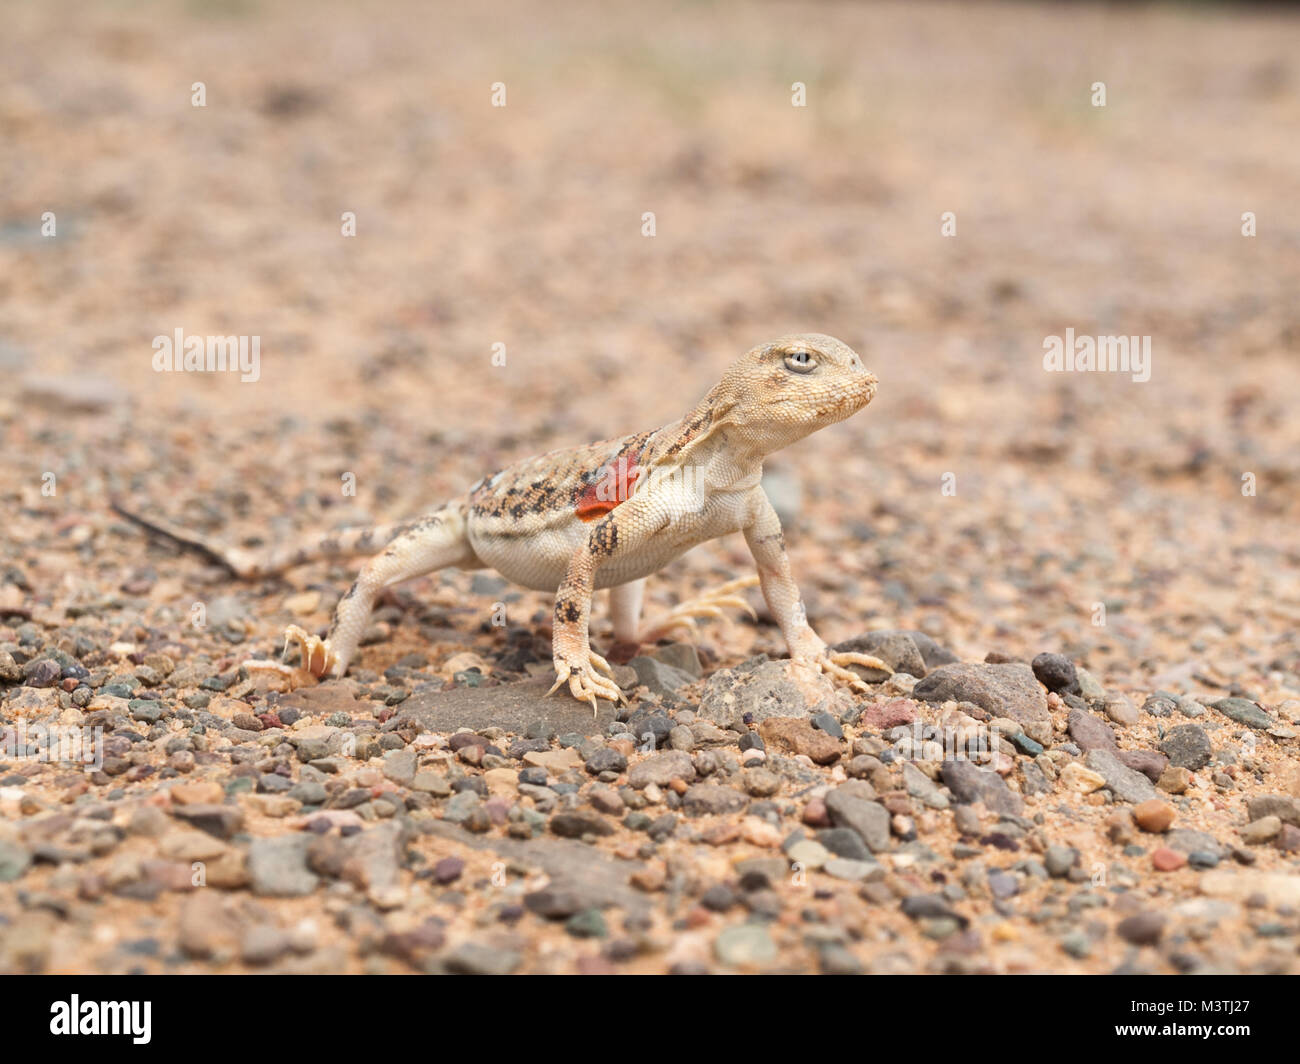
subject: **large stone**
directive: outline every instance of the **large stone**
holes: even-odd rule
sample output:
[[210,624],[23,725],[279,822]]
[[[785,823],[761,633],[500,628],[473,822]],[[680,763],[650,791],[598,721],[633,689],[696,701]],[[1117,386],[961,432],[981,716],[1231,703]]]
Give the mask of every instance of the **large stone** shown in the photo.
[[825,805],[834,824],[853,830],[873,853],[880,852],[888,848],[890,837],[890,813],[878,803],[858,797],[843,789],[835,788],[826,794]]
[[668,785],[673,779],[680,779],[690,784],[697,776],[690,753],[675,750],[652,755],[632,766],[628,772],[628,784],[636,789],[641,789],[652,783],[661,786]]
[[310,836],[291,835],[252,840],[248,853],[248,869],[254,893],[260,896],[277,897],[296,897],[308,895],[316,888],[320,878],[308,868],[307,858]]
[[507,860],[538,867],[552,878],[548,890],[564,893],[573,903],[563,915],[569,915],[582,909],[615,905],[632,912],[643,913],[650,907],[647,899],[629,884],[629,878],[647,867],[638,860],[617,860],[584,843],[550,836],[527,840],[473,834],[445,821],[432,821],[422,824],[421,829],[425,834],[448,840],[472,849],[489,851]]
[[327,758],[342,753],[352,740],[351,734],[342,729],[323,725],[314,725],[286,733],[287,741],[295,747],[299,760],[305,762]]
[[706,815],[738,812],[749,804],[748,795],[729,787],[711,784],[694,784],[685,791],[682,800],[683,807],[690,815]]
[[1169,763],[1176,768],[1184,768],[1195,771],[1209,764],[1213,753],[1210,739],[1202,727],[1196,724],[1185,724],[1169,729],[1160,745],[1160,749],[1169,759]]
[[1154,783],[1158,781],[1169,764],[1169,760],[1164,754],[1146,750],[1132,750],[1128,751],[1119,751],[1117,755],[1120,761],[1128,767],[1140,772]]
[[1117,741],[1110,726],[1086,709],[1074,708],[1068,713],[1067,726],[1071,738],[1085,752],[1096,749],[1117,750]]
[[939,644],[929,635],[918,630],[902,630],[902,633],[910,637],[920,652],[927,670],[944,665],[957,663],[959,659],[955,653]]
[[814,727],[806,720],[787,717],[768,717],[759,726],[759,733],[767,747],[773,750],[806,755],[816,764],[824,765],[833,763],[841,757],[841,742],[826,732]]
[[1240,698],[1227,698],[1210,703],[1212,707],[1235,722],[1257,729],[1269,729],[1278,724],[1276,720],[1251,701]]
[[407,748],[388,751],[384,757],[383,772],[386,777],[401,786],[408,787],[412,785],[418,766],[418,756],[415,750]]
[[967,760],[951,760],[943,762],[941,777],[959,803],[966,804],[980,802],[990,811],[1002,814],[1019,815],[1023,810],[1023,799],[1008,788],[1004,780],[994,771],[980,768]]
[[391,820],[343,839],[341,877],[367,893],[368,898],[383,909],[399,901],[401,893],[401,865],[403,830],[399,822]]
[[1130,768],[1121,762],[1114,752],[1103,749],[1094,749],[1086,755],[1085,762],[1086,766],[1103,776],[1109,789],[1117,799],[1135,804],[1157,798],[1157,794],[1150,780],[1140,772]]
[[196,804],[185,806],[174,806],[172,812],[174,817],[187,821],[190,825],[218,838],[228,840],[242,828],[244,820],[243,812],[236,806],[220,804]]
[[1050,721],[1046,692],[1027,665],[1016,663],[994,664],[965,663],[942,666],[932,671],[913,688],[912,697],[934,703],[950,701],[969,702],[979,706],[994,716],[1010,718],[1023,725]]
[[23,876],[32,863],[32,855],[27,849],[12,842],[0,840],[0,882],[11,882]]
[[1300,907],[1300,875],[1280,873],[1242,872],[1213,870],[1205,872],[1197,880],[1202,893],[1211,897],[1245,901],[1256,894],[1262,895],[1270,905]]
[[[836,651],[856,652],[874,656],[889,665],[894,672],[906,673],[916,677],[923,677],[927,671],[924,658],[911,634],[900,631],[876,631],[868,632],[837,644],[832,649]],[[886,681],[889,674],[877,669],[864,666],[850,666],[869,683]]]
[[228,905],[221,895],[207,890],[199,890],[188,896],[181,902],[177,928],[179,945],[184,954],[201,959],[208,959],[233,956],[241,938],[242,924],[233,905]]
[[1048,690],[1062,694],[1067,693],[1077,695],[1081,693],[1075,666],[1069,658],[1060,654],[1045,652],[1036,656],[1030,665],[1036,677]]
[[648,656],[637,656],[627,663],[636,672],[639,683],[645,686],[651,693],[662,696],[674,694],[678,689],[695,681],[697,677],[656,658]]
[[1300,801],[1289,796],[1281,795],[1260,795],[1247,799],[1248,821],[1256,821],[1268,816],[1275,816],[1283,823],[1300,826]]
[[805,689],[791,677],[789,661],[769,660],[763,655],[745,662],[733,669],[716,670],[709,678],[702,693],[699,710],[700,716],[723,727],[743,731],[748,723],[757,723],[773,716],[806,717],[812,712]]

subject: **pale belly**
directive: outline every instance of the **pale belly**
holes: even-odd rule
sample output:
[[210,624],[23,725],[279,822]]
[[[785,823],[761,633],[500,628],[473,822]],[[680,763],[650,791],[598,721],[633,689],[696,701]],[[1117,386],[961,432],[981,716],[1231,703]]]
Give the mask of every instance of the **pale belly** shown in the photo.
[[[653,574],[698,544],[739,530],[741,509],[735,499],[715,498],[700,511],[686,512],[670,503],[670,511],[648,518],[658,530],[639,537],[635,548],[617,552],[613,557],[601,560],[595,572],[595,589],[615,587]],[[511,582],[534,590],[555,591],[563,580],[575,551],[588,537],[593,525],[576,519],[559,522],[548,528],[522,536],[471,519],[467,530],[469,541],[479,559]]]

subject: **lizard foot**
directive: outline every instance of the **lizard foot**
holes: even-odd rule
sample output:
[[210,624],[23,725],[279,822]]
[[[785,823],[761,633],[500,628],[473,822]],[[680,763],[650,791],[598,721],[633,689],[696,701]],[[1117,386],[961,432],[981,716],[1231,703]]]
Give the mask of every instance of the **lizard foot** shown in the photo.
[[327,640],[311,634],[296,625],[290,625],[285,632],[285,653],[294,641],[300,646],[300,669],[318,678],[329,675],[338,663],[337,656]]
[[851,689],[863,693],[869,692],[868,686],[862,678],[846,666],[857,665],[880,670],[892,675],[894,671],[888,664],[873,656],[857,652],[824,652],[808,663],[814,668],[834,681],[847,684]]
[[566,657],[557,654],[553,659],[558,678],[547,693],[548,697],[567,682],[571,694],[580,701],[590,702],[594,714],[598,714],[597,697],[617,703],[626,701],[624,694],[612,678],[612,668],[604,658],[588,649],[585,659],[575,664]]
[[678,605],[662,617],[652,622],[637,635],[638,641],[643,644],[653,643],[679,629],[683,629],[692,634],[696,631],[694,620],[698,618],[716,618],[724,616],[724,608],[742,609],[756,620],[755,610],[738,592],[760,583],[757,575],[749,575],[729,582],[685,603]]

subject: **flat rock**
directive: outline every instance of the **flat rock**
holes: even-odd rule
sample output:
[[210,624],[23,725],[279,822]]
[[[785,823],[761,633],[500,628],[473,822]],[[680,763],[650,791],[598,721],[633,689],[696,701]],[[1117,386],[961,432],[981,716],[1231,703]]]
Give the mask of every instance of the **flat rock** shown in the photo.
[[909,636],[920,652],[927,670],[944,665],[957,663],[959,659],[955,653],[939,644],[929,635],[918,630],[901,630],[903,634]]
[[1076,708],[1070,710],[1067,719],[1067,728],[1071,738],[1085,753],[1094,749],[1117,750],[1117,741],[1110,726],[1086,709]]
[[1155,751],[1135,750],[1117,752],[1117,756],[1122,763],[1128,767],[1143,774],[1154,783],[1158,781],[1169,764],[1169,759],[1164,755]]
[[1253,702],[1240,698],[1227,698],[1210,703],[1211,707],[1236,722],[1257,729],[1269,729],[1276,725],[1277,721]]
[[1162,839],[1163,844],[1170,849],[1185,854],[1201,851],[1222,856],[1226,848],[1211,835],[1205,832],[1186,828],[1179,828],[1168,831]]
[[1185,724],[1169,729],[1160,745],[1160,749],[1169,759],[1170,765],[1195,771],[1210,763],[1213,751],[1209,737],[1201,726],[1196,724]]
[[1208,896],[1243,901],[1259,893],[1274,907],[1285,905],[1295,907],[1300,906],[1300,875],[1279,873],[1243,872],[1213,870],[1203,873],[1198,880],[1200,892]]
[[[356,699],[357,686],[353,680],[328,680],[312,687],[304,687],[279,697],[274,704],[277,708],[283,706],[297,709],[305,716],[328,716],[335,712],[354,713],[363,707]],[[208,624],[216,624],[211,613],[209,608]]]
[[890,839],[890,813],[878,803],[858,797],[846,789],[836,788],[826,794],[825,805],[833,823],[853,830],[874,854],[888,849]]
[[231,805],[205,803],[183,806],[174,806],[172,810],[173,817],[184,820],[194,827],[220,839],[227,840],[237,833],[243,825],[244,819],[243,813],[238,807]]
[[466,941],[455,947],[442,958],[442,965],[446,971],[454,974],[473,975],[509,975],[517,969],[522,960],[522,955],[517,951]]
[[912,698],[935,703],[950,701],[974,703],[995,716],[1010,718],[1023,725],[1039,722],[1050,723],[1046,691],[1035,677],[1029,666],[1021,663],[990,664],[978,663],[963,663],[941,666],[920,680],[913,689]]
[[682,798],[683,807],[690,815],[705,815],[738,812],[749,804],[750,798],[741,792],[729,787],[712,784],[697,784],[688,787]]
[[603,734],[616,717],[616,707],[608,701],[598,700],[595,715],[590,706],[558,691],[550,697],[545,697],[552,681],[542,678],[495,686],[459,687],[448,690],[418,687],[400,707],[402,715],[411,717],[430,731],[451,732],[464,727],[476,731],[495,726],[517,735],[527,734],[529,727],[545,725],[558,734],[577,733],[585,736]]
[[870,704],[864,707],[858,721],[860,727],[873,731],[884,731],[900,725],[914,723],[917,718],[917,703],[911,700],[898,698],[883,702]]
[[918,799],[931,809],[947,809],[950,804],[948,796],[938,785],[910,762],[903,762],[902,771],[904,785],[909,795]]
[[788,662],[759,656],[745,662],[733,669],[716,670],[708,679],[703,690],[698,713],[701,717],[725,728],[744,730],[747,721],[755,724],[773,716],[806,717],[812,712],[804,689],[791,678]]
[[476,835],[445,821],[429,821],[420,828],[426,834],[450,840],[470,848],[495,853],[506,859],[537,867],[551,877],[550,889],[572,893],[576,912],[584,908],[616,906],[628,911],[640,913],[648,910],[649,903],[645,896],[630,885],[630,877],[645,869],[644,863],[636,860],[616,860],[581,842],[551,837],[528,840]]
[[254,894],[269,897],[296,897],[308,895],[316,888],[320,878],[308,867],[307,858],[310,838],[302,835],[289,835],[270,838],[255,839],[251,842],[248,853],[248,869]]
[[1003,779],[994,771],[980,768],[967,760],[948,760],[943,763],[941,777],[958,802],[965,804],[980,802],[991,811],[1003,814],[1018,815],[1023,812],[1023,801],[1021,797],[1009,789]]
[[652,755],[633,765],[628,771],[628,784],[636,789],[641,789],[652,783],[664,787],[676,778],[689,783],[695,780],[696,773],[690,753],[674,750]]
[[658,695],[671,695],[682,687],[694,682],[698,677],[652,656],[639,656],[629,660],[628,665],[636,672],[638,681],[651,692]]
[[1123,801],[1135,804],[1157,798],[1157,793],[1151,781],[1144,775],[1121,762],[1114,752],[1103,749],[1092,749],[1085,757],[1086,766],[1100,774],[1115,797]]
[[842,751],[841,741],[826,732],[814,727],[809,721],[797,718],[772,716],[762,721],[759,727],[759,733],[767,747],[774,750],[806,755],[816,764],[823,765],[831,764],[840,759]]
[[1300,826],[1300,800],[1284,795],[1260,795],[1247,799],[1248,820],[1254,821],[1270,816],[1276,817],[1283,823]]

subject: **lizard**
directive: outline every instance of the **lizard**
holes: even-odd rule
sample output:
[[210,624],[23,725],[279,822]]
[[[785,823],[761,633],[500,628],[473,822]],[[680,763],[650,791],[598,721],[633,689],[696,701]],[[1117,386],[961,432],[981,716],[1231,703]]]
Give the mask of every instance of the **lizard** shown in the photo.
[[[478,481],[465,494],[412,521],[336,532],[264,554],[223,547],[195,533],[142,516],[114,502],[118,513],[217,562],[241,579],[258,579],[319,558],[375,552],[338,603],[325,639],[292,625],[285,632],[285,650],[298,643],[302,670],[316,678],[343,676],[352,662],[377,597],[384,588],[447,567],[494,570],[517,585],[555,593],[552,656],[556,679],[548,695],[565,686],[579,701],[626,701],[608,661],[590,646],[589,622],[594,591],[608,588],[615,640],[621,643],[648,643],[697,616],[716,616],[724,605],[750,607],[736,592],[757,582],[795,664],[863,692],[867,688],[851,665],[894,671],[871,654],[832,651],[810,626],[789,561],[780,520],[760,484],[764,457],[861,410],[874,398],[879,382],[850,347],[831,336],[810,333],[787,336],[754,347],[729,366],[720,380],[684,417],[654,430],[554,451],[506,467]],[[696,545],[738,531],[745,536],[758,576],[739,579],[645,627],[640,620],[645,579]],[[272,662],[249,662],[264,667],[290,669]]]

